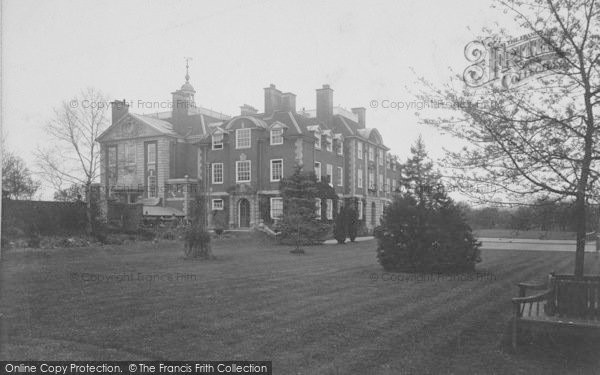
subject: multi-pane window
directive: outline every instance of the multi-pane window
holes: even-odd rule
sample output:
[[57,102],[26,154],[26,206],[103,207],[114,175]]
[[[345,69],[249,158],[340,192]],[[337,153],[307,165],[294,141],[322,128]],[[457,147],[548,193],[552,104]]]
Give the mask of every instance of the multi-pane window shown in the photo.
[[316,215],[318,220],[320,220],[322,215],[321,199],[319,198],[315,198],[316,203],[315,206],[315,215]]
[[383,175],[381,174],[379,174],[378,179],[378,188],[377,190],[381,191],[385,190],[383,188]]
[[212,166],[212,183],[215,184],[222,184],[223,182],[223,163],[213,163]]
[[123,156],[125,164],[135,164],[135,143],[124,143],[123,146],[123,151],[124,155]]
[[327,183],[331,186],[333,186],[333,167],[331,164],[327,164],[326,168],[327,178]]
[[380,149],[378,153],[378,164],[381,166],[383,166],[384,156],[383,150]]
[[321,163],[319,162],[315,162],[314,169],[314,173],[315,171],[316,178],[318,182],[321,182]]
[[358,169],[357,172],[357,187],[359,188],[363,188],[363,173],[362,169]]
[[281,159],[275,159],[270,161],[270,168],[271,182],[275,182],[280,181],[283,175],[283,160]]
[[317,149],[321,149],[321,145],[322,135],[318,132],[316,132],[315,135],[316,139],[315,144],[315,148]]
[[343,156],[343,142],[342,140],[338,140],[336,143],[337,147],[337,154],[341,156],[342,154]]
[[237,129],[236,132],[236,149],[250,148],[251,146],[251,129],[247,128],[243,128],[245,129]]
[[219,150],[223,149],[223,133],[216,133],[212,135],[212,149],[215,150]]
[[250,182],[251,180],[251,162],[250,160],[246,160],[244,161],[236,161],[236,182]]
[[333,200],[331,199],[327,199],[326,202],[326,216],[327,220],[332,220],[333,218]]
[[363,146],[362,142],[358,141],[357,144],[357,155],[358,159],[363,159]]
[[376,189],[375,188],[375,181],[374,174],[373,172],[369,172],[368,179],[368,188],[372,190]]
[[117,172],[118,168],[117,163],[117,146],[109,146],[107,152],[107,178],[109,185],[115,185],[117,182]]
[[361,220],[363,219],[363,202],[359,200],[357,203],[358,219]]
[[224,208],[224,203],[223,199],[213,199],[212,202],[212,210],[223,210]]
[[283,199],[280,197],[273,197],[271,198],[270,199],[270,217],[273,219],[278,219],[282,217],[283,215]]
[[146,169],[148,192],[148,197],[158,197],[158,187],[156,165],[156,160],[157,156],[156,149],[156,142],[146,143]]
[[333,151],[333,145],[332,138],[330,137],[326,137],[326,151],[331,152]]
[[341,167],[337,167],[338,173],[338,186],[343,186],[343,168]]
[[279,128],[275,129],[270,130],[270,144],[273,145],[279,145],[283,144],[283,129]]
[[369,161],[374,161],[374,150],[373,146],[368,146],[368,155]]

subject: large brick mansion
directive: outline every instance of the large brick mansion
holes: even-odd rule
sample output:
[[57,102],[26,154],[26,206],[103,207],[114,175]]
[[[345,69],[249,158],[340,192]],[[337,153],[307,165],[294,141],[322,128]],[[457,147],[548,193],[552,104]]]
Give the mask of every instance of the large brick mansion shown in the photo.
[[240,114],[232,117],[194,106],[195,91],[186,74],[186,83],[172,94],[172,111],[146,115],[130,113],[126,101],[113,101],[112,106],[112,125],[97,139],[101,146],[101,182],[106,199],[143,205],[143,214],[150,216],[186,216],[190,202],[198,191],[208,197],[210,210],[224,214],[230,228],[252,227],[262,222],[269,223],[281,216],[283,203],[279,191],[279,179],[291,174],[298,164],[305,169],[314,168],[317,178],[327,182],[335,189],[338,199],[325,199],[319,203],[323,220],[331,220],[342,203],[354,205],[368,230],[377,225],[385,204],[391,201],[392,192],[396,190],[399,173],[397,158],[390,153],[377,129],[366,127],[365,108],[354,108],[350,111],[333,105],[333,90],[327,84],[316,90],[316,109],[297,111],[295,93],[279,91],[273,84],[264,89],[264,113],[248,105],[242,105]]

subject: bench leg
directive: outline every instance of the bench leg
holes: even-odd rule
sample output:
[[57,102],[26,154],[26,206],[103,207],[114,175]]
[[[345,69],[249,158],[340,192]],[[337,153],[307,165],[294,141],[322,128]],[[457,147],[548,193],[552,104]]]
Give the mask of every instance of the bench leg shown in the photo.
[[517,342],[518,324],[518,320],[515,316],[513,319],[512,336],[512,345],[513,349],[517,350]]

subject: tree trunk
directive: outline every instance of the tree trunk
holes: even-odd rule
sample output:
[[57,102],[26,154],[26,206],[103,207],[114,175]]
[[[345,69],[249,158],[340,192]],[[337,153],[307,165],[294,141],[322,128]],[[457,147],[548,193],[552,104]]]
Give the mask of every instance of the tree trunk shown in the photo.
[[93,232],[93,227],[92,206],[92,199],[91,184],[89,181],[86,185],[86,233],[90,236]]
[[576,199],[575,206],[575,213],[577,225],[576,240],[575,271],[574,272],[576,279],[583,279],[584,265],[585,246],[586,238],[586,223],[585,200],[585,196],[582,194],[578,194]]

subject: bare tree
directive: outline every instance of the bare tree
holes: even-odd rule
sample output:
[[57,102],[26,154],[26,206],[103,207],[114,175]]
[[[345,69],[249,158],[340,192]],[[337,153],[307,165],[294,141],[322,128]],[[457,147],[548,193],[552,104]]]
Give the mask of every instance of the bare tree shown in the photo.
[[[459,152],[449,152],[445,162],[453,171],[455,181],[473,195],[486,202],[531,201],[534,195],[550,199],[574,201],[577,232],[575,275],[580,278],[583,274],[586,228],[586,203],[598,200],[596,184],[600,176],[600,150],[598,146],[599,126],[594,122],[600,102],[600,10],[596,0],[500,0],[495,3],[506,12],[512,13],[516,22],[530,35],[542,41],[545,48],[560,60],[560,64],[543,65],[544,61],[525,60],[513,55],[515,72],[532,67],[519,64],[537,64],[546,72],[524,80],[513,80],[509,88],[489,84],[477,88],[465,87],[462,76],[455,78],[440,88],[422,78],[423,90],[419,95],[424,100],[441,100],[451,103],[455,112],[434,118],[430,117],[422,120],[444,132],[465,140],[468,145]],[[485,41],[504,40],[510,35],[504,30],[484,30]],[[483,72],[473,71],[474,76]]]
[[36,158],[40,168],[41,175],[58,190],[61,190],[64,184],[71,185],[78,185],[84,187],[88,216],[87,231],[92,232],[92,219],[91,184],[98,180],[100,169],[100,148],[95,139],[108,127],[108,101],[100,91],[90,88],[82,91],[78,97],[68,101],[63,101],[59,107],[55,108],[53,117],[46,125],[45,130],[50,139],[49,145],[37,149]]

